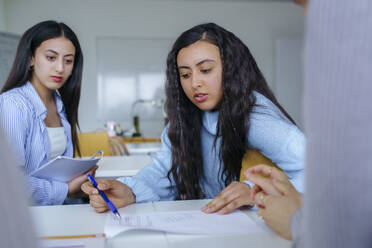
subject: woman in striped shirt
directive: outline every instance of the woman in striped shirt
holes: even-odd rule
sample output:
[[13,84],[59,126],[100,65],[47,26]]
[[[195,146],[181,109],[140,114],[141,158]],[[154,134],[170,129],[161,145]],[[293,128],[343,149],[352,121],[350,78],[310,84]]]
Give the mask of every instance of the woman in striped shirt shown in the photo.
[[[44,164],[55,157],[61,155],[73,157],[75,149],[79,154],[77,139],[78,115],[78,107],[80,95],[83,61],[83,57],[79,42],[75,34],[66,24],[53,21],[45,21],[35,25],[26,31],[21,38],[10,74],[1,92],[0,99],[0,124],[12,148],[15,153],[17,164],[22,167],[28,184],[28,192],[33,204],[38,205],[49,205],[62,204],[68,196],[73,197],[81,194],[80,185],[87,180],[85,174],[66,183],[38,178],[30,176],[31,173]],[[94,173],[95,168],[88,172]]]

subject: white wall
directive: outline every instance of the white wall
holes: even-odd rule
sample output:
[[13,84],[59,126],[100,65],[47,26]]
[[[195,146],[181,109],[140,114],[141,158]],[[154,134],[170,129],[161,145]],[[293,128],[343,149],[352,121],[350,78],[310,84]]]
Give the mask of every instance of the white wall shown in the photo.
[[8,31],[21,34],[31,25],[43,20],[52,19],[65,22],[78,34],[83,50],[85,58],[84,76],[81,102],[79,112],[82,131],[90,131],[103,126],[97,119],[94,109],[97,109],[97,78],[96,69],[97,65],[95,40],[97,36],[113,36],[143,38],[169,38],[174,39],[183,31],[197,24],[205,22],[215,22],[235,33],[239,37],[246,43],[255,57],[269,84],[275,88],[275,40],[280,37],[301,37],[303,32],[303,19],[301,9],[290,2],[237,2],[221,1],[215,2],[211,1],[205,2],[201,1],[139,0],[78,0],[66,0],[62,1],[54,0],[0,0],[6,2],[7,24]]
[[290,114],[300,128],[304,127],[303,126],[302,99],[303,94],[302,80],[303,73],[302,70],[302,47],[303,39],[291,39],[285,38],[276,40],[276,66],[275,64],[276,69],[275,80],[276,84],[275,91],[277,99],[281,104]]
[[5,0],[0,0],[0,31],[6,31],[6,17],[5,4]]

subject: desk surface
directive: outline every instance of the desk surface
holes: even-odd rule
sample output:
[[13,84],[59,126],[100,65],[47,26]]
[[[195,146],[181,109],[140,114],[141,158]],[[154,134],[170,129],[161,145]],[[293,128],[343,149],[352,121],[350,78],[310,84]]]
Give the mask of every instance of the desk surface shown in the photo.
[[152,158],[148,155],[138,155],[134,156],[106,156],[102,157],[98,164],[99,167],[96,172],[96,178],[113,178],[125,176],[131,176],[135,175],[138,171],[151,162]]
[[161,139],[159,138],[154,138],[136,137],[130,138],[126,137],[122,137],[122,141],[125,143],[125,147],[126,147],[130,155],[131,155],[151,154],[156,152],[160,149],[161,145]]
[[161,147],[161,143],[155,142],[151,143],[130,143],[126,144],[126,148],[127,148],[129,153],[131,156],[136,155],[143,155],[156,153]]
[[[263,221],[256,217],[256,213],[245,209],[245,213],[257,223],[265,228],[265,232],[256,234],[248,233],[244,235],[184,235],[153,231],[141,231],[137,230],[125,232],[107,241],[107,248],[126,247],[134,247],[138,248],[145,247],[157,248],[190,247],[204,247],[273,247],[278,248],[291,247],[291,242],[281,238],[264,225]],[[30,207],[31,214],[36,225],[36,232],[38,236],[82,235],[84,234],[103,233],[104,226],[106,215],[111,213],[96,214],[89,205],[60,205],[58,206],[46,206]],[[126,213],[140,214],[152,212],[194,210],[199,209],[206,204],[209,200],[196,200],[194,201],[185,201],[159,202],[140,204],[133,204],[120,210],[121,212]]]

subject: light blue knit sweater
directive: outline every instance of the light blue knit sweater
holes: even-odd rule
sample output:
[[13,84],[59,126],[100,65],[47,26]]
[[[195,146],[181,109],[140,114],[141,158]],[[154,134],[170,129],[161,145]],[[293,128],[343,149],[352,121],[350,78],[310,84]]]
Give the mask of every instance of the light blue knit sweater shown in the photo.
[[[303,192],[305,138],[302,132],[286,118],[276,106],[272,102],[262,95],[258,93],[254,93],[256,97],[256,106],[250,116],[250,127],[248,131],[247,148],[253,148],[258,150],[264,155],[269,158],[287,173],[292,182],[299,191]],[[138,174],[133,177],[127,177],[119,178],[118,180],[129,186],[136,196],[136,202],[143,202],[165,200],[174,200],[177,195],[177,189],[172,181],[172,185],[166,176],[171,167],[171,145],[167,133],[167,126],[162,133],[162,146],[160,150],[153,159],[151,163],[141,170]],[[201,132],[203,165],[204,174],[200,182],[202,190],[207,198],[213,198],[225,187],[220,175],[223,164],[219,159],[217,155],[219,151],[220,138],[218,139],[216,151],[213,148],[213,144],[216,133],[216,127],[218,119],[218,112],[205,111],[203,114],[203,123]]]

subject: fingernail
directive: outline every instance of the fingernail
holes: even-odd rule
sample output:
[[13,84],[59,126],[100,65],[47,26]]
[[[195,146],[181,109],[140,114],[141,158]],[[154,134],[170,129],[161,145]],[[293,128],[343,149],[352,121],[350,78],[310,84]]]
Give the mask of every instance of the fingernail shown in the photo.
[[216,214],[221,215],[225,214],[225,210],[219,210],[221,211],[217,211],[219,212]]
[[98,190],[94,189],[91,191],[91,194],[98,194]]

